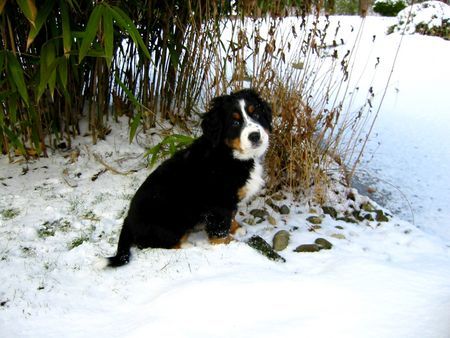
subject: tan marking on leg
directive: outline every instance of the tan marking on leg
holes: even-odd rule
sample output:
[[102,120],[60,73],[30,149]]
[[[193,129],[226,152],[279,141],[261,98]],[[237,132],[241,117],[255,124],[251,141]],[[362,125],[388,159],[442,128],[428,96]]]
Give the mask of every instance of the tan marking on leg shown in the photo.
[[228,244],[234,239],[229,235],[227,236],[222,238],[212,237],[214,238],[209,238],[209,242],[213,245],[224,244]]
[[230,232],[230,234],[234,235],[236,232],[241,226],[234,218],[234,216],[231,223]]
[[183,235],[179,242],[174,246],[173,245],[173,249],[181,249],[182,245],[186,242],[188,238],[190,233],[185,233],[187,234]]

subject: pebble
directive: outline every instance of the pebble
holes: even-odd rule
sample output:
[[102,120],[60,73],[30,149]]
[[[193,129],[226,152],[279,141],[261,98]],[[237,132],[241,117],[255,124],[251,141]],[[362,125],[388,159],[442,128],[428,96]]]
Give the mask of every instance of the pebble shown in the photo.
[[333,234],[330,236],[337,239],[346,239],[345,235],[337,233]]
[[384,214],[382,210],[375,210],[376,214],[376,221],[381,222],[387,222],[389,221],[388,217]]
[[374,212],[375,210],[371,204],[367,202],[368,203],[365,203],[361,205],[361,209],[367,212]]
[[255,217],[264,219],[267,215],[268,217],[268,212],[266,210],[260,209],[254,209],[250,211],[250,214]]
[[327,250],[332,248],[332,243],[331,243],[327,240],[323,238],[318,238],[315,240],[315,244],[316,244],[323,248],[323,249],[327,249]]
[[324,213],[324,214],[328,214],[329,215],[334,219],[338,218],[337,217],[337,212],[335,208],[328,206],[323,206],[322,209]]
[[269,215],[267,218],[267,220],[272,226],[276,226],[277,225],[277,221],[276,220],[273,216]]
[[279,214],[286,215],[290,213],[290,210],[288,206],[286,205],[282,205],[280,208],[279,212],[281,213]]
[[315,244],[303,244],[299,246],[293,251],[298,252],[317,252],[321,250],[321,248],[319,245]]
[[316,216],[311,216],[307,218],[307,221],[313,224],[320,224],[322,223],[322,219],[320,217]]
[[290,235],[288,231],[284,230],[280,230],[274,235],[273,240],[273,244],[272,246],[275,251],[281,251],[285,249],[288,245],[289,243]]

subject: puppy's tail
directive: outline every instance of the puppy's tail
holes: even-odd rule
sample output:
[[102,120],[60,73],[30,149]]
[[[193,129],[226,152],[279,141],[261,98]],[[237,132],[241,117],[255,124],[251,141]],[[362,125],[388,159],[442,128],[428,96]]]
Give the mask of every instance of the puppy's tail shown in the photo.
[[133,242],[132,235],[127,224],[127,219],[125,219],[119,238],[118,246],[116,255],[112,257],[107,257],[107,266],[112,267],[117,267],[122,266],[128,263],[131,255],[130,248]]

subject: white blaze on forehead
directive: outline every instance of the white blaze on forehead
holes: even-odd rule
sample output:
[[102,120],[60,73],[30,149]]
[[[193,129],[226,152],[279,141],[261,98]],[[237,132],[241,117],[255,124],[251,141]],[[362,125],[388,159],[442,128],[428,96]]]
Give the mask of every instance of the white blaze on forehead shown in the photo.
[[242,99],[238,101],[239,103],[239,105],[241,109],[241,111],[243,115],[244,119],[248,117],[247,116],[245,110],[245,101],[246,100]]

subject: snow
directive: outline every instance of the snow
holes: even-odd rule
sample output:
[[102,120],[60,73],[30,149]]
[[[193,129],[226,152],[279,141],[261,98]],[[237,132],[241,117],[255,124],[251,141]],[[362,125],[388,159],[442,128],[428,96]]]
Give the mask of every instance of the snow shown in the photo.
[[[450,165],[449,104],[448,90],[450,42],[437,38],[414,35],[383,35],[392,20],[371,17],[365,22],[362,44],[377,36],[374,44],[360,46],[360,55],[353,76],[363,94],[370,85],[377,89],[376,106],[390,70],[397,46],[401,41],[401,49],[368,150],[358,174],[360,181],[376,190],[372,197],[394,214],[388,222],[364,222],[353,224],[323,216],[319,207],[303,201],[295,202],[288,196],[277,203],[290,205],[290,214],[282,215],[268,208],[278,225],[270,225],[267,221],[245,228],[230,245],[210,246],[203,231],[193,234],[185,248],[178,250],[147,249],[134,251],[131,264],[119,269],[97,269],[100,258],[114,253],[121,224],[131,196],[148,174],[141,156],[148,141],[140,134],[140,142],[129,145],[125,119],[118,124],[110,121],[113,133],[93,147],[88,136],[76,140],[79,156],[58,152],[38,161],[9,164],[6,157],[0,158],[0,336],[5,337],[143,337],[302,337],[450,337],[450,179],[448,174]],[[287,263],[272,262],[246,244],[245,239],[257,234],[270,243],[274,233],[282,229],[290,231],[290,245],[280,253]],[[341,211],[371,200],[337,183],[330,195],[333,207]],[[314,253],[297,253],[292,251],[300,244],[313,243],[317,237],[327,238],[334,248]],[[264,207],[262,197],[241,209],[238,220],[242,223],[252,209]],[[102,157],[103,161],[129,175],[118,175],[106,170],[94,155]],[[323,217],[321,228],[314,228],[305,220],[312,215]],[[360,19],[352,17],[338,17],[342,25],[353,25]],[[382,60],[374,77],[369,66],[378,57]],[[345,198],[350,191],[356,196],[354,202]],[[408,202],[414,213],[414,225],[411,217]],[[357,106],[359,98],[352,99]]]
[[426,1],[409,6],[399,12],[397,16],[398,24],[395,28],[396,31],[408,34],[412,34],[416,32],[416,26],[420,24],[426,25],[430,29],[434,27],[440,27],[450,22],[450,6],[443,2],[439,1]]

